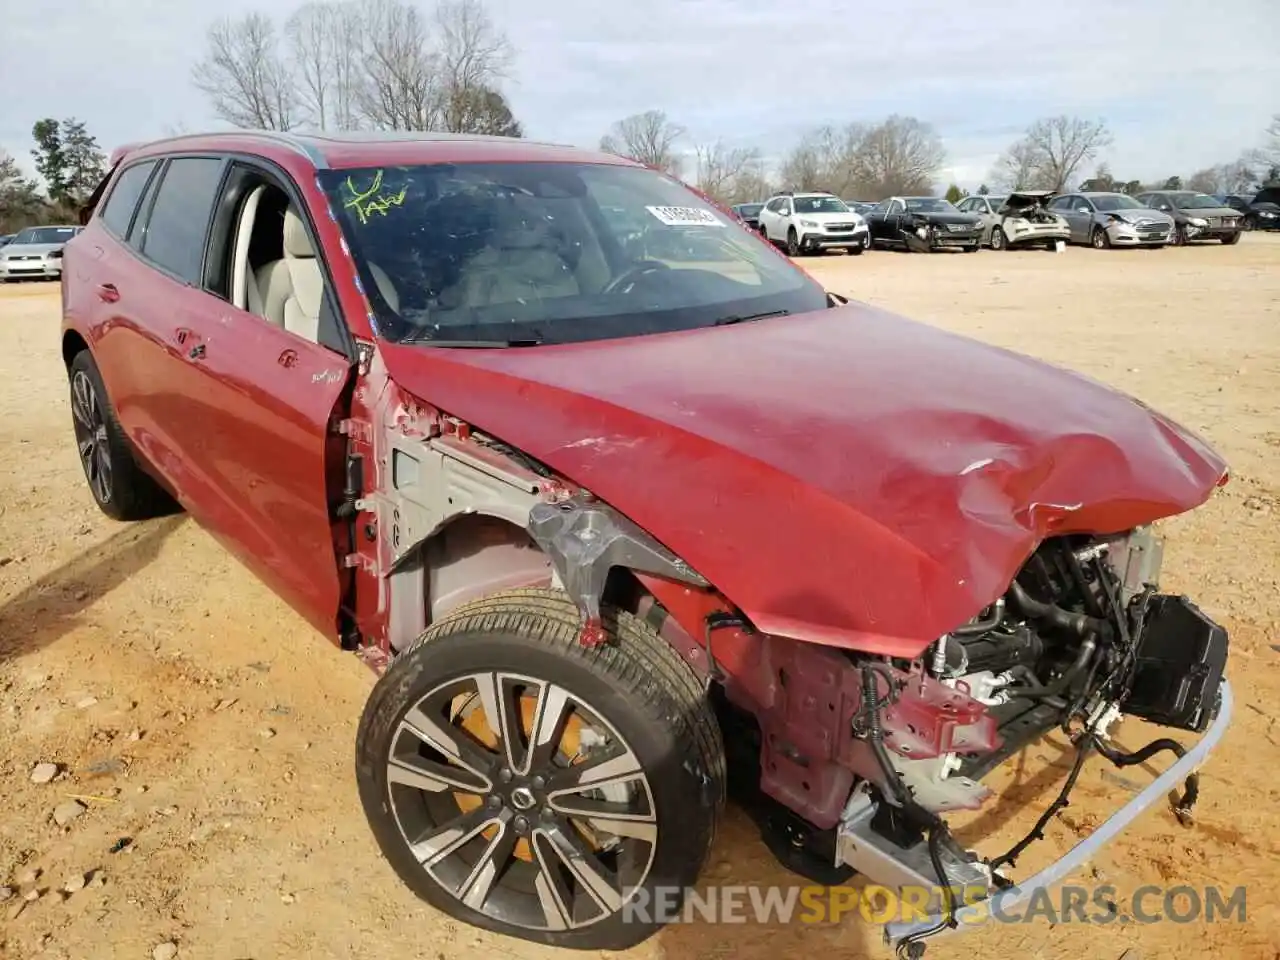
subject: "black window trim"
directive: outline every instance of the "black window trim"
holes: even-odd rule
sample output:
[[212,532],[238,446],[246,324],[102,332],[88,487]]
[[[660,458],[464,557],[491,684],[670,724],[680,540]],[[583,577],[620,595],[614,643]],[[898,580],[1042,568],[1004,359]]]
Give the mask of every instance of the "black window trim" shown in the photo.
[[[150,161],[156,161],[156,168],[149,179],[130,225],[130,232],[141,222],[144,240],[156,200],[171,161],[182,159],[212,159],[222,162],[213,202],[209,209],[202,241],[202,251],[199,269],[200,283],[192,283],[146,255],[142,249],[142,241],[136,244],[122,238],[121,242],[131,255],[175,282],[190,287],[230,305],[229,301],[208,289],[208,254],[215,212],[225,193],[236,161],[257,167],[270,175],[282,185],[291,202],[301,213],[325,280],[325,288],[322,310],[331,311],[340,344],[316,342],[321,346],[354,363],[356,356],[356,342],[337,298],[331,267],[323,253],[311,215],[292,176],[277,164],[266,158],[233,150],[206,150],[169,152],[136,158],[130,165]],[[95,216],[103,208],[100,201],[95,210]]]
[[[94,210],[94,215],[106,232],[127,246],[132,247],[128,239],[145,203],[149,199],[148,190],[163,166],[162,158],[150,157],[141,157],[120,167],[116,172],[108,190],[105,195],[98,200]],[[105,218],[105,212],[119,186],[121,180],[128,171],[145,164],[150,164],[152,168],[146,179],[136,200],[123,236],[110,227]]]
[[[146,216],[142,223],[143,230],[139,243],[126,242],[125,246],[142,261],[171,279],[185,286],[202,289],[202,284],[193,282],[179,275],[150,257],[144,251],[145,242],[156,200],[164,184],[163,177],[167,175],[171,161],[182,159],[200,159],[221,161],[222,166],[219,172],[215,197],[220,195],[228,168],[225,155],[217,151],[203,151],[187,153],[167,153],[158,157],[162,162],[157,173],[153,173],[153,179],[157,176],[161,178],[155,181],[156,189],[150,192],[150,196],[142,198],[146,201]],[[212,204],[207,215],[202,241],[201,257],[198,271],[200,278],[204,276],[208,242],[213,210]],[[140,208],[135,214],[135,221],[131,226],[131,231],[142,211]]]
[[324,332],[324,313],[328,311],[333,319],[332,326],[338,338],[337,344],[321,339],[316,344],[342,356],[349,362],[354,363],[356,358],[356,341],[341,307],[332,269],[321,245],[312,215],[294,178],[281,166],[267,158],[238,151],[228,151],[222,154],[227,163],[215,197],[205,241],[206,262],[202,266],[202,277],[205,283],[204,292],[232,304],[207,288],[208,272],[207,255],[213,223],[213,211],[217,210],[224,198],[237,163],[254,168],[272,178],[285,192],[291,205],[300,213],[324,280],[324,290],[320,329],[320,337]]

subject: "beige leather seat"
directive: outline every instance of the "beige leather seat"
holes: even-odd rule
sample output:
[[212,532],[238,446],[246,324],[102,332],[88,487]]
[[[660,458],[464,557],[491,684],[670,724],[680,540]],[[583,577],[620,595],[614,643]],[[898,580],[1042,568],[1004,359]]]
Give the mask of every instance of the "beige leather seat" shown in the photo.
[[551,299],[576,295],[579,291],[579,283],[573,272],[557,252],[557,241],[540,205],[504,200],[493,204],[494,226],[486,247],[468,260],[463,269],[455,296],[461,304],[470,307],[490,306],[524,300]]
[[261,301],[261,313],[267,320],[307,340],[318,342],[319,317],[324,287],[323,275],[302,219],[291,205],[285,213],[283,228],[283,258],[265,265],[258,270],[255,279]]

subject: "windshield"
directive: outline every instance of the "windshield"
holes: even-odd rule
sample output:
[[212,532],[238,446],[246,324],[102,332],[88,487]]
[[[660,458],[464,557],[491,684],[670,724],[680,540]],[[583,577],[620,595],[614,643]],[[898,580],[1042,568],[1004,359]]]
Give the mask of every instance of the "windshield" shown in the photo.
[[959,212],[955,206],[943,199],[931,198],[906,198],[907,209],[914,212]]
[[755,203],[739,204],[735,209],[739,215],[746,217],[750,217],[758,215],[764,204]]
[[61,226],[59,227],[48,227],[28,228],[21,231],[9,242],[14,245],[23,244],[57,244],[64,243],[69,240],[78,232],[79,228],[70,226]]
[[[479,346],[584,341],[696,328],[768,314],[798,313],[826,307],[824,289],[749,232],[672,179],[649,169],[603,164],[535,162],[420,166],[321,172],[321,181],[339,218],[366,291],[372,299],[380,335],[399,341]],[[381,293],[388,281],[395,295]]]
[[1221,202],[1211,196],[1202,193],[1190,192],[1177,192],[1168,194],[1175,206],[1180,209],[1201,209],[1218,208],[1222,206]]
[[1129,196],[1117,194],[1113,195],[1097,195],[1089,197],[1097,210],[1105,212],[1130,209],[1146,209],[1144,205]]
[[834,197],[802,197],[794,197],[794,204],[795,212],[800,214],[813,213],[838,213],[849,212],[843,201]]

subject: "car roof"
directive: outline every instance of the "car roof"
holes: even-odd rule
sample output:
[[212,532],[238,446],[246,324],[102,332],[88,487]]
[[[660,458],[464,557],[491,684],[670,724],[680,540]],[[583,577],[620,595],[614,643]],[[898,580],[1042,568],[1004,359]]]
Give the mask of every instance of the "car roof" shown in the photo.
[[189,151],[238,151],[275,158],[282,152],[302,155],[317,169],[337,169],[440,162],[467,163],[526,161],[539,162],[581,162],[631,166],[643,166],[634,161],[598,151],[565,145],[507,137],[431,132],[404,131],[287,133],[272,131],[225,131],[184,135],[118,148],[119,159]]

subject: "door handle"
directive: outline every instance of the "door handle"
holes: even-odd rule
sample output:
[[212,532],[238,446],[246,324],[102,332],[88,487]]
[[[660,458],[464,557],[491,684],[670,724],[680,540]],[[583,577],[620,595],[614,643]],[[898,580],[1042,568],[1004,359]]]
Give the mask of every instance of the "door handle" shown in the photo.
[[117,302],[120,298],[120,294],[116,286],[110,283],[101,283],[97,289],[97,294],[100,300],[104,302],[111,303]]
[[192,346],[188,354],[189,358],[193,360],[201,359],[205,357],[205,345],[202,343],[198,343]]

